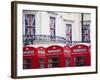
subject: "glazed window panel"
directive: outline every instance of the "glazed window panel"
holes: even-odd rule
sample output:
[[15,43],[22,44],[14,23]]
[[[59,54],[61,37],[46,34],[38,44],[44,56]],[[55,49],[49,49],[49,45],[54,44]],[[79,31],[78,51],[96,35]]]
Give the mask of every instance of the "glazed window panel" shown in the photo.
[[81,15],[83,15],[83,20],[82,24],[83,22],[82,27],[82,42],[86,42],[89,43],[90,41],[90,31],[91,19],[91,14],[85,13]]
[[84,24],[82,30],[82,41],[85,42],[90,42],[90,24]]
[[40,68],[45,68],[45,59],[43,58],[39,58],[39,63],[40,67],[39,65]]
[[59,64],[57,63],[50,63],[52,64],[48,64],[48,68],[60,67],[59,66]]
[[54,17],[50,17],[50,25],[49,23],[50,29],[50,34],[52,40],[55,36],[55,24],[56,20],[55,22],[56,18]]
[[26,27],[35,27],[35,14],[25,14],[25,23]]
[[32,60],[30,59],[24,59],[23,62],[23,69],[32,69]]
[[51,63],[49,62],[53,63],[55,62],[58,63],[59,61],[59,59],[57,58],[48,58],[48,62]]
[[85,66],[85,57],[83,56],[78,56],[80,57],[75,57],[75,61],[74,59],[75,62],[75,65],[78,66]]
[[41,62],[45,62],[44,59],[45,58],[40,58],[39,60],[40,64]]
[[25,41],[24,42],[28,44],[33,44],[33,40],[35,39],[35,14],[27,14],[23,15],[25,16],[25,30],[24,33],[25,31],[24,37],[25,35]]
[[66,40],[71,43],[72,41],[72,24],[66,24]]
[[48,66],[49,68],[54,67],[59,67],[59,58],[58,57],[54,57],[52,58],[48,58]]
[[45,65],[42,63],[40,63],[40,68],[45,68]]
[[65,61],[66,63],[66,67],[69,67],[70,65],[70,58],[67,57],[65,60],[67,61]]

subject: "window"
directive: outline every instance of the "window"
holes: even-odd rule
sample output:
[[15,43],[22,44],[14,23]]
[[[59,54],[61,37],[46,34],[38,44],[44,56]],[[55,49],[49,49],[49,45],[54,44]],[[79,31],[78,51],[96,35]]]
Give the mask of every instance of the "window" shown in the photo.
[[74,61],[75,61],[75,65],[78,66],[85,66],[85,57],[83,56],[79,56],[81,57],[76,57]]
[[25,35],[26,39],[25,37],[25,43],[29,44],[33,44],[33,40],[35,39],[35,15],[33,14],[25,14]]
[[82,31],[82,42],[90,42],[90,25],[88,24],[83,24]]
[[39,60],[40,68],[45,68],[45,62],[44,58],[40,58]]
[[23,69],[32,69],[32,60],[30,59],[24,59],[23,62]]
[[66,67],[69,67],[70,65],[70,58],[67,57],[66,60]]
[[72,41],[72,25],[70,24],[66,24],[66,40],[71,43]]
[[82,42],[84,42],[89,43],[90,41],[90,31],[91,19],[91,14],[87,13],[82,13]]
[[40,63],[40,68],[44,68],[45,67],[43,63]]
[[49,68],[54,67],[59,67],[59,61],[58,57],[52,57],[54,58],[49,58],[48,61],[48,66]]
[[44,62],[44,58],[40,58],[39,60],[40,64],[42,62]]
[[50,26],[49,24],[50,28],[50,34],[51,38],[50,36],[51,40],[55,38],[55,17],[50,17]]

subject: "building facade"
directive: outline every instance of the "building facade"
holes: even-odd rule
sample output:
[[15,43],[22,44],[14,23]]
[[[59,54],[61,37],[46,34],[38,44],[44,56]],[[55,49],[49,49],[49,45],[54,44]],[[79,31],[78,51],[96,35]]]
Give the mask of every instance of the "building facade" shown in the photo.
[[71,45],[75,43],[90,43],[90,34],[91,14],[87,13],[68,13],[60,12],[44,11],[30,11],[24,10],[23,13],[23,43],[24,45],[41,44],[58,44]]
[[[91,36],[90,38],[91,30],[91,14],[87,13],[77,13],[61,12],[43,11],[30,11],[24,10],[23,13],[23,69],[27,69],[46,68],[62,67],[66,67],[85,66],[90,66],[91,64],[91,54],[89,46],[91,41],[90,42]],[[89,45],[88,47],[87,44]],[[83,44],[84,42],[84,46]]]

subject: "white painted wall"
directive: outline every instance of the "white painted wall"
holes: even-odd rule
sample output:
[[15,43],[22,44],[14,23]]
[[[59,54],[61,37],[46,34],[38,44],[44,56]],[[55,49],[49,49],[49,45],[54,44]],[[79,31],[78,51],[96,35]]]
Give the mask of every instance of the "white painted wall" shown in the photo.
[[84,14],[83,19],[84,17],[84,21],[88,21],[89,20],[90,22],[91,18],[91,14]]
[[81,23],[80,25],[81,18],[81,14],[73,14],[74,22],[72,28],[72,40],[75,41],[81,41]]
[[75,13],[63,13],[63,17],[64,23],[63,24],[65,28],[66,31],[66,24],[72,24],[72,41],[81,41],[81,23],[80,25],[81,18],[81,14]]
[[41,32],[41,22],[40,18],[41,20],[41,16],[40,12],[37,11],[36,16],[35,14],[36,18],[36,22],[35,20],[36,24],[36,28],[35,26],[36,30],[35,28],[36,34],[37,35],[39,35]]
[[[52,13],[45,11],[28,11],[30,12],[26,11],[26,13],[24,10],[24,15],[25,13],[28,14],[35,14],[36,18],[35,16],[36,22],[36,27],[35,25],[36,31],[36,35],[50,35],[50,25],[49,27],[50,21],[50,16],[55,17],[56,21],[55,28],[55,32],[56,36],[58,36],[66,38],[66,24],[72,24],[72,41],[81,41],[82,37],[81,30],[82,29],[81,26],[81,13],[68,13],[54,12],[50,12]],[[84,16],[84,20],[90,20],[91,19],[89,14],[87,14]]]
[[56,31],[56,36],[64,37],[63,33],[64,33],[63,27],[64,27],[62,23],[62,21],[61,14],[59,12],[57,16],[56,19],[57,17],[56,22],[56,29],[55,27]]
[[50,34],[49,31],[50,31],[49,28],[49,23],[48,25],[49,21],[49,17],[47,12],[41,12],[41,35],[49,35]]

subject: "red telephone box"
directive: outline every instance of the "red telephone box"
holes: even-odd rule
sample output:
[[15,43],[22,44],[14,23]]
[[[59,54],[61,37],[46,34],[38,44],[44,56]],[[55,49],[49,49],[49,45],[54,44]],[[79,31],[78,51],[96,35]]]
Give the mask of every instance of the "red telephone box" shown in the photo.
[[89,63],[90,61],[89,65],[91,65],[91,45],[89,45],[89,57],[90,55]]
[[71,53],[71,48],[68,46],[64,46],[63,50],[64,48],[63,52],[64,58],[63,57],[63,62],[65,67],[69,67],[72,66],[72,62]]
[[91,45],[89,45],[89,51],[91,55]]
[[45,63],[47,63],[46,67],[50,68],[59,67],[63,67],[63,61],[62,63],[63,59],[63,54],[62,56],[63,52],[63,48],[61,46],[55,45],[53,45],[46,48],[46,58],[47,62]]
[[72,59],[73,63],[72,61],[72,66],[90,66],[90,58],[89,47],[87,45],[79,44],[81,45],[76,45],[71,48],[72,50]]
[[37,53],[38,59],[38,68],[45,68],[46,66],[46,59],[45,52],[45,48],[41,46],[37,48],[37,51],[38,55]]
[[36,48],[28,46],[24,47],[23,48],[23,69],[32,69],[37,68],[37,64],[36,61],[37,63],[37,58],[36,54],[37,52]]

